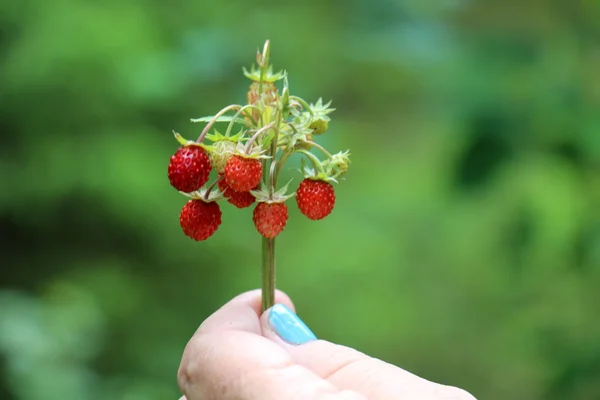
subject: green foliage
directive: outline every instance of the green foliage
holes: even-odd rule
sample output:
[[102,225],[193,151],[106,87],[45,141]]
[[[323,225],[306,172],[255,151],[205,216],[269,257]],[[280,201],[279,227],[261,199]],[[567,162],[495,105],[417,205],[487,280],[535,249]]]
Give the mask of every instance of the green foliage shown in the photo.
[[[292,209],[287,229],[278,240],[278,286],[292,296],[304,319],[319,337],[353,346],[436,381],[464,387],[480,399],[587,400],[600,397],[600,328],[598,314],[600,275],[600,80],[596,38],[600,29],[600,7],[596,1],[352,1],[337,3],[309,0],[296,5],[270,2],[161,2],[0,0],[0,358],[5,362],[0,377],[0,398],[10,400],[178,398],[175,376],[184,345],[200,322],[234,294],[260,286],[260,239],[251,222],[251,210],[224,208],[223,225],[209,242],[198,244],[183,236],[177,215],[186,200],[174,195],[166,177],[167,161],[176,148],[172,129],[194,138],[204,126],[189,120],[245,98],[247,81],[240,71],[266,39],[272,39],[272,62],[292,75],[291,90],[309,100],[332,99],[337,114],[322,142],[328,147],[352,149],[352,167],[338,191],[334,213],[316,225]],[[291,24],[308,28],[302,36],[287,29]]]

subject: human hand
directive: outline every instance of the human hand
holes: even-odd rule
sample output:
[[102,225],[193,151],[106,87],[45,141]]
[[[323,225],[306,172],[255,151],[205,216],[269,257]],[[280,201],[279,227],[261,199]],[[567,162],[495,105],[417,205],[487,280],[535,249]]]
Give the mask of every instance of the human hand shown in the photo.
[[282,291],[276,294],[277,305],[261,315],[261,303],[260,290],[240,294],[204,321],[186,346],[178,373],[178,384],[184,396],[180,400],[403,400],[476,400],[473,396],[463,390],[430,382],[397,367],[344,346],[317,339],[311,331],[294,313],[294,307],[290,299]]

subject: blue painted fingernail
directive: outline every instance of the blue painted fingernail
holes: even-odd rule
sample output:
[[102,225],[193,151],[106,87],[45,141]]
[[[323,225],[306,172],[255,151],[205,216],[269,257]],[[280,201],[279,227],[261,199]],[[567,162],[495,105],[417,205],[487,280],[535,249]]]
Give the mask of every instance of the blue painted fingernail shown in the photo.
[[269,323],[276,333],[285,341],[292,344],[303,344],[317,339],[314,334],[302,320],[287,307],[282,304],[276,304],[271,309],[269,313]]

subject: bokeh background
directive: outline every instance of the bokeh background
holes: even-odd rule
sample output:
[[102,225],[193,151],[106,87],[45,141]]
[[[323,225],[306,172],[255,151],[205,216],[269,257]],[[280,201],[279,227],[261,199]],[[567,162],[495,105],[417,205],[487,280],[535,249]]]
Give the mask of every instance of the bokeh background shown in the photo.
[[333,214],[321,222],[308,221],[293,206],[288,226],[278,240],[278,287],[291,294],[302,317],[320,337],[354,347],[436,381],[463,387],[480,399],[592,400],[600,397],[600,2],[593,0],[512,0],[242,1],[0,0],[0,400],[153,400],[179,398],[175,377],[183,346],[201,321],[232,296],[260,285],[260,239],[251,222],[251,208],[240,211],[224,204],[224,222],[215,236],[203,244],[191,241],[179,230],[178,213],[186,201],[169,186],[165,168],[176,146],[171,129],[193,138],[203,128],[189,119],[213,114],[227,104],[244,101],[248,82],[241,73],[267,38],[271,39],[274,67],[288,69],[292,93],[313,101],[322,96],[338,109],[321,143],[333,151],[351,149],[353,163],[345,181],[337,187],[338,201]]

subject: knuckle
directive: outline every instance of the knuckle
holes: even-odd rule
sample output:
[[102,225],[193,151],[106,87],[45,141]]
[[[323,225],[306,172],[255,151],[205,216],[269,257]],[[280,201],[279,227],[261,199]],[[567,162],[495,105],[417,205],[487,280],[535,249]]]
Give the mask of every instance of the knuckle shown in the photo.
[[179,368],[178,370],[177,377],[177,381],[179,388],[182,393],[187,393],[187,388],[191,385],[192,379],[187,367],[187,366],[182,363]]
[[177,383],[182,393],[186,394],[191,386],[199,379],[199,369],[197,363],[197,353],[196,336],[194,336],[188,343],[185,348],[177,373]]

